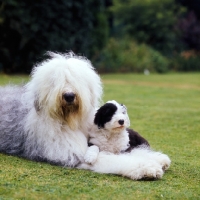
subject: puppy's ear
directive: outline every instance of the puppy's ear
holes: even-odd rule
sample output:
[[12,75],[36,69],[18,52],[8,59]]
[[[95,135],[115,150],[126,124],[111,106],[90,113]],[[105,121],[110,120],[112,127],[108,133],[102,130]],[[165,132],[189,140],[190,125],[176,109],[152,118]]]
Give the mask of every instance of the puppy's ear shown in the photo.
[[94,124],[96,124],[100,130],[100,128],[104,128],[105,123],[109,122],[112,118],[112,117],[116,111],[117,109],[117,108],[114,104],[110,103],[107,103],[105,104],[97,110],[96,115],[95,113]]
[[94,124],[98,126],[99,129],[103,127],[103,122],[102,121],[103,117],[103,113],[101,108],[99,109],[98,109],[95,115],[94,122]]

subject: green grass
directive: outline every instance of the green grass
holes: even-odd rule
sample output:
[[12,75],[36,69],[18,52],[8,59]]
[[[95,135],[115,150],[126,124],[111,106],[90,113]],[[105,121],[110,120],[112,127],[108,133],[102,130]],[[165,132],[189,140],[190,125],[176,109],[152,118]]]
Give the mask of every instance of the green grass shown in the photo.
[[16,84],[21,85],[25,83],[29,80],[29,76],[23,75],[15,75],[11,76],[4,74],[0,74],[0,85],[4,85],[9,84],[11,85]]
[[[104,85],[104,101],[114,99],[126,105],[131,121],[131,127],[141,133],[150,143],[153,149],[161,151],[169,155],[172,161],[170,169],[166,172],[161,180],[153,181],[134,181],[120,176],[100,174],[82,170],[64,168],[43,163],[38,163],[6,155],[0,154],[0,199],[107,199],[105,200],[114,199],[180,199],[200,199],[200,74],[170,74],[162,75],[152,74],[149,76],[130,74],[101,75]],[[21,83],[22,79],[18,77],[0,76],[0,84],[13,83]],[[23,77],[26,82],[28,77]]]

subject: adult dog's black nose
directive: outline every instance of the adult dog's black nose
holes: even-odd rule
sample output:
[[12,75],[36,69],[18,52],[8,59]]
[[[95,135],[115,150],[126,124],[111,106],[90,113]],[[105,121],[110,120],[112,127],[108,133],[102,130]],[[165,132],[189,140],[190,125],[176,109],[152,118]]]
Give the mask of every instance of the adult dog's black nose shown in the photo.
[[66,101],[66,102],[71,103],[73,102],[75,98],[75,94],[73,93],[65,93],[63,96]]
[[124,123],[124,119],[123,121],[122,119],[117,122],[121,125],[125,124]]

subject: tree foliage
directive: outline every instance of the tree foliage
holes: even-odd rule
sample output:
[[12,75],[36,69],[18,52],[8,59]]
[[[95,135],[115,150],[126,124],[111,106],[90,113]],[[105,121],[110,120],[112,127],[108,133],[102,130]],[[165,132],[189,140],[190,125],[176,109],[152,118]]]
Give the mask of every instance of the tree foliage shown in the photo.
[[95,62],[97,67],[98,71],[103,73],[118,72],[143,72],[146,70],[153,72],[164,73],[168,71],[169,67],[169,63],[168,59],[163,56],[162,54],[155,50],[144,44],[142,44],[138,45],[135,41],[131,41],[130,39],[123,38],[123,40],[121,39],[117,39],[111,38],[107,44],[107,45],[101,53]]
[[145,43],[149,45],[167,55],[171,53],[177,46],[177,37],[178,33],[175,30],[175,26],[179,16],[184,12],[184,9],[179,6],[175,4],[174,0],[142,0],[144,1],[138,0],[125,0],[127,1],[119,0],[115,0],[115,5],[112,9],[114,14],[116,17],[116,22],[117,26],[116,30],[117,34],[121,33],[122,35],[124,34],[128,35],[136,40],[141,43]]
[[198,0],[176,0],[176,3],[178,3],[188,8],[188,11],[193,11],[198,18],[199,20],[200,18],[200,1]]
[[47,1],[43,0],[39,1],[13,0],[4,0],[1,5],[0,14],[0,63],[4,71],[8,73],[21,72],[29,73],[34,63],[39,60],[46,51],[62,51],[72,50],[76,53],[82,53],[86,56],[90,57],[95,53],[96,49],[101,49],[105,43],[108,33],[106,15],[104,15],[104,0],[97,1],[89,0],[67,0],[69,1],[61,0],[55,0]]
[[181,33],[180,38],[180,39],[183,43],[186,49],[194,49],[198,51],[200,51],[200,21],[198,20],[196,15],[194,11],[189,11],[183,18],[179,19],[179,20],[176,26],[177,30]]
[[[72,50],[77,54],[82,54],[92,60],[96,66],[103,71],[113,72],[116,71],[141,71],[148,66],[148,59],[150,64],[153,71],[165,72],[169,66],[174,65],[175,69],[200,70],[199,63],[200,39],[200,7],[199,0],[188,1],[184,0],[103,0],[96,1],[94,0],[50,0],[52,1],[38,0],[4,0],[0,2],[0,70],[9,73],[29,73],[34,64],[42,59],[46,51],[53,51],[64,52]],[[163,64],[166,60],[163,55],[171,60],[172,64]],[[185,54],[194,56],[190,59],[184,56]],[[116,60],[120,61],[116,66],[115,55],[117,55]],[[181,67],[186,61],[187,58],[187,66]],[[147,55],[147,60],[142,57]],[[143,51],[142,55],[137,53]],[[133,64],[137,61],[138,64]],[[138,55],[140,60],[137,59]],[[100,62],[102,66],[99,66]]]

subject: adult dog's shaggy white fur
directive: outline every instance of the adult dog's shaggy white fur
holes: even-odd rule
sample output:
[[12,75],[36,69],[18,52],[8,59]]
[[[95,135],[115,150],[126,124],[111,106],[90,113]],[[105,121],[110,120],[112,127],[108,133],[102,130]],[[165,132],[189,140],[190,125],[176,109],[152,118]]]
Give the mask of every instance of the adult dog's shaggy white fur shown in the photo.
[[23,87],[6,87],[0,89],[0,93],[1,97],[0,102],[0,152],[3,152],[24,157],[33,160],[46,161],[66,166],[73,167],[83,161],[83,156],[87,148],[87,138],[88,130],[91,125],[90,122],[93,117],[95,108],[99,106],[102,93],[102,88],[100,79],[88,60],[74,55],[72,53],[64,55],[50,53],[51,59],[45,61],[34,68],[32,72],[32,77],[29,83]]
[[89,61],[83,58],[75,56],[71,53],[65,55],[50,53],[51,58],[40,64],[35,67],[32,72],[32,77],[29,83],[23,87],[9,86],[0,89],[0,152],[19,156],[38,161],[44,161],[65,166],[74,167],[93,170],[97,172],[104,173],[120,174],[137,180],[146,177],[161,178],[163,174],[163,168],[167,168],[170,164],[170,160],[166,155],[144,149],[133,150],[130,154],[123,154],[117,155],[100,152],[94,165],[89,165],[84,162],[84,156],[88,147],[88,132],[93,122],[95,110],[100,104],[102,92],[102,87],[100,79]]

